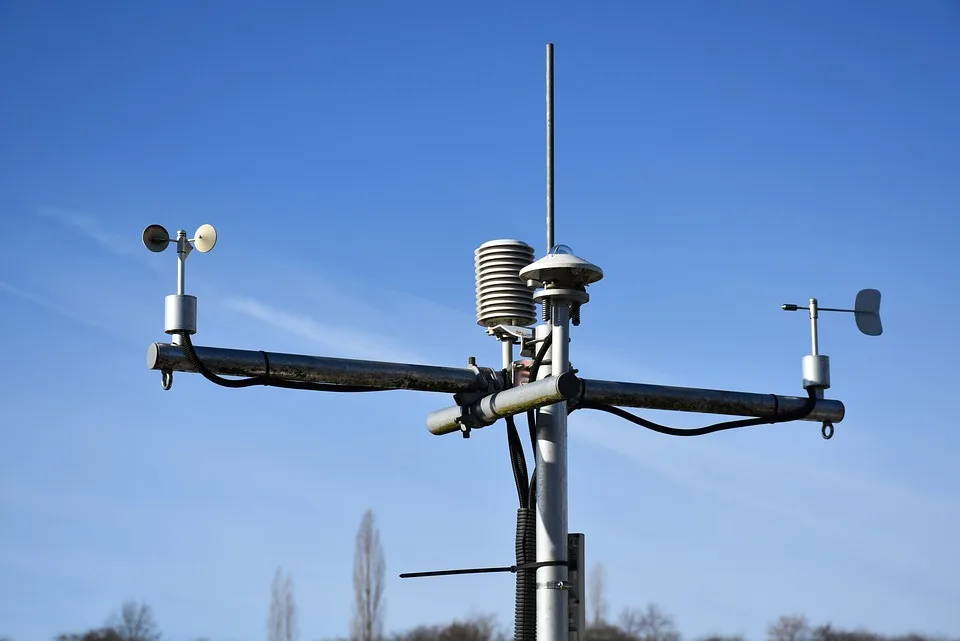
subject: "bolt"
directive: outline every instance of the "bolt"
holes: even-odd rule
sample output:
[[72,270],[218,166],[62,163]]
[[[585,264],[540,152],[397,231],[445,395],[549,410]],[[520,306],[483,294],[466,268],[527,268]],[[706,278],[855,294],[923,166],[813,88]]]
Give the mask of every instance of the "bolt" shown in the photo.
[[541,301],[542,307],[542,322],[549,322],[551,319],[551,304],[549,299],[545,298]]
[[579,326],[581,321],[580,316],[581,307],[581,303],[573,303],[571,311],[571,321],[574,326]]

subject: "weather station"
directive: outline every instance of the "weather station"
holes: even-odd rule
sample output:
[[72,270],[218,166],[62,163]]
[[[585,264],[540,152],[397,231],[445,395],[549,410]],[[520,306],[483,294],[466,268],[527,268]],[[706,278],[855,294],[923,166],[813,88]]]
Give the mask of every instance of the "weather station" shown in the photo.
[[[880,291],[866,288],[857,294],[853,310],[821,307],[813,297],[808,306],[782,305],[785,311],[809,310],[813,352],[802,359],[802,396],[695,388],[585,378],[570,365],[571,327],[581,326],[581,308],[591,300],[588,290],[605,275],[599,266],[576,255],[570,247],[554,242],[554,91],[553,44],[546,46],[546,253],[537,260],[533,247],[521,240],[497,239],[481,244],[474,253],[477,323],[502,345],[499,367],[483,367],[472,356],[464,368],[325,357],[193,345],[197,329],[197,298],[186,293],[186,261],[193,249],[205,254],[215,248],[218,232],[210,225],[202,225],[191,238],[181,229],[175,239],[160,225],[150,225],[143,233],[143,244],[152,252],[163,252],[173,241],[178,255],[177,292],[165,298],[164,329],[171,341],[149,345],[147,367],[160,371],[163,390],[172,389],[174,372],[198,373],[211,382],[226,387],[272,386],[307,391],[355,393],[402,389],[453,395],[453,405],[428,414],[425,425],[433,435],[459,434],[465,438],[504,419],[518,499],[515,565],[401,574],[403,578],[496,572],[516,573],[516,641],[584,641],[586,627],[584,534],[568,532],[567,477],[567,421],[574,410],[604,411],[669,436],[698,436],[742,427],[800,421],[820,423],[823,438],[830,439],[845,413],[843,402],[824,397],[830,385],[829,357],[819,351],[818,321],[820,312],[851,312],[862,334],[880,336]],[[676,428],[655,423],[622,408],[664,410],[741,417],[698,428]],[[525,414],[534,461],[529,471],[516,418]]]

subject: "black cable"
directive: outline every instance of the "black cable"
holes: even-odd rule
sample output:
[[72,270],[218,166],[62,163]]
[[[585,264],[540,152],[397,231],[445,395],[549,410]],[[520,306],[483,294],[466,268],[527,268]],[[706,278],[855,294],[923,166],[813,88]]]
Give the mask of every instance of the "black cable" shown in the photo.
[[[543,340],[541,345],[535,355],[529,374],[529,381],[532,382],[536,381],[537,376],[546,354],[552,343],[552,333],[549,333]],[[534,410],[528,410],[526,414],[531,445],[535,453],[536,447],[536,422]]]
[[516,572],[516,566],[501,566],[499,567],[478,568],[470,569],[447,570],[433,571],[402,573],[398,577],[402,579],[409,578],[417,578],[439,576],[491,573],[508,572]]
[[537,494],[537,468],[535,464],[530,477],[529,485],[528,504],[531,508],[535,507]]
[[[518,567],[523,568],[517,572],[517,579],[515,603],[515,641],[535,641],[537,612],[536,601],[536,570],[529,562],[536,559],[536,516],[537,480],[536,453],[537,449],[536,426],[536,414],[534,410],[527,410],[526,415],[534,465],[527,488],[527,508],[518,510],[516,547]],[[536,353],[529,372],[530,383],[536,381],[541,366],[552,343],[552,332],[544,337]]]
[[185,332],[179,332],[183,342],[181,346],[191,364],[207,380],[221,386],[231,388],[245,388],[259,385],[289,389],[312,391],[339,392],[360,392],[387,391],[387,388],[365,387],[282,380],[271,378],[269,359],[266,352],[263,353],[266,375],[239,379],[229,379],[217,375],[207,368],[199,358],[192,343],[189,333]]
[[536,562],[536,508],[529,507],[518,509],[515,542],[516,571],[514,641],[536,641],[536,569],[527,569],[530,564]]
[[535,570],[541,567],[562,566],[570,566],[568,561],[556,560],[558,561],[529,562],[521,565],[501,566],[478,568],[445,570],[403,573],[399,574],[399,578],[417,578],[437,576],[446,576],[470,574],[493,573],[500,573],[507,572],[514,573],[520,570]]
[[[541,345],[535,355],[529,374],[529,378],[530,382],[534,382],[548,350],[552,343],[552,332],[542,339]],[[536,430],[536,417],[535,410],[528,410],[526,413],[529,435],[533,452],[533,460],[536,461],[536,449],[537,445]],[[535,463],[529,482],[528,506],[534,506],[536,502],[536,481],[537,469]]]
[[[514,478],[520,508],[525,508],[528,491],[526,461],[521,440],[513,416],[509,416],[505,418],[508,446],[512,471]],[[504,389],[509,389],[513,383],[509,369],[503,369],[502,373],[504,382]]]
[[792,411],[781,413],[776,409],[773,416],[723,422],[698,428],[676,428],[662,425],[635,415],[620,408],[602,403],[580,402],[575,409],[592,409],[607,412],[641,426],[659,433],[672,436],[699,436],[731,429],[767,424],[783,423],[802,419],[809,415],[815,407],[818,399],[815,393],[812,389],[808,391],[808,397],[802,407]]
[[509,416],[505,419],[507,427],[508,446],[511,460],[511,466],[517,491],[520,509],[528,507],[527,498],[529,492],[527,476],[527,469],[521,441],[513,416]]

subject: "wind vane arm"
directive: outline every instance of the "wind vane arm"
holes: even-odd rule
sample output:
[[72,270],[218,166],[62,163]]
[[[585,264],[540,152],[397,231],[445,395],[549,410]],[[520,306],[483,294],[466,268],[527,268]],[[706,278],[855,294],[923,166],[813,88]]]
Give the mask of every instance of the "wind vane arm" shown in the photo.
[[[667,411],[675,411],[761,418],[775,418],[778,414],[800,411],[807,402],[808,398],[780,395],[624,382],[584,379],[581,399],[588,402],[618,406]],[[838,400],[818,399],[813,409],[799,420],[817,422],[842,422],[845,412],[844,404]]]

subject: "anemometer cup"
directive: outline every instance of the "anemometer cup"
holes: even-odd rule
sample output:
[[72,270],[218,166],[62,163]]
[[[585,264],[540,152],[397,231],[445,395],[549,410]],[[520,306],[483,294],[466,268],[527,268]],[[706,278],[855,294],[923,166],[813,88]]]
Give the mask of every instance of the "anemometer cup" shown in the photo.
[[167,334],[175,335],[184,332],[193,335],[197,330],[197,297],[190,295],[172,294],[165,297],[165,330]]

